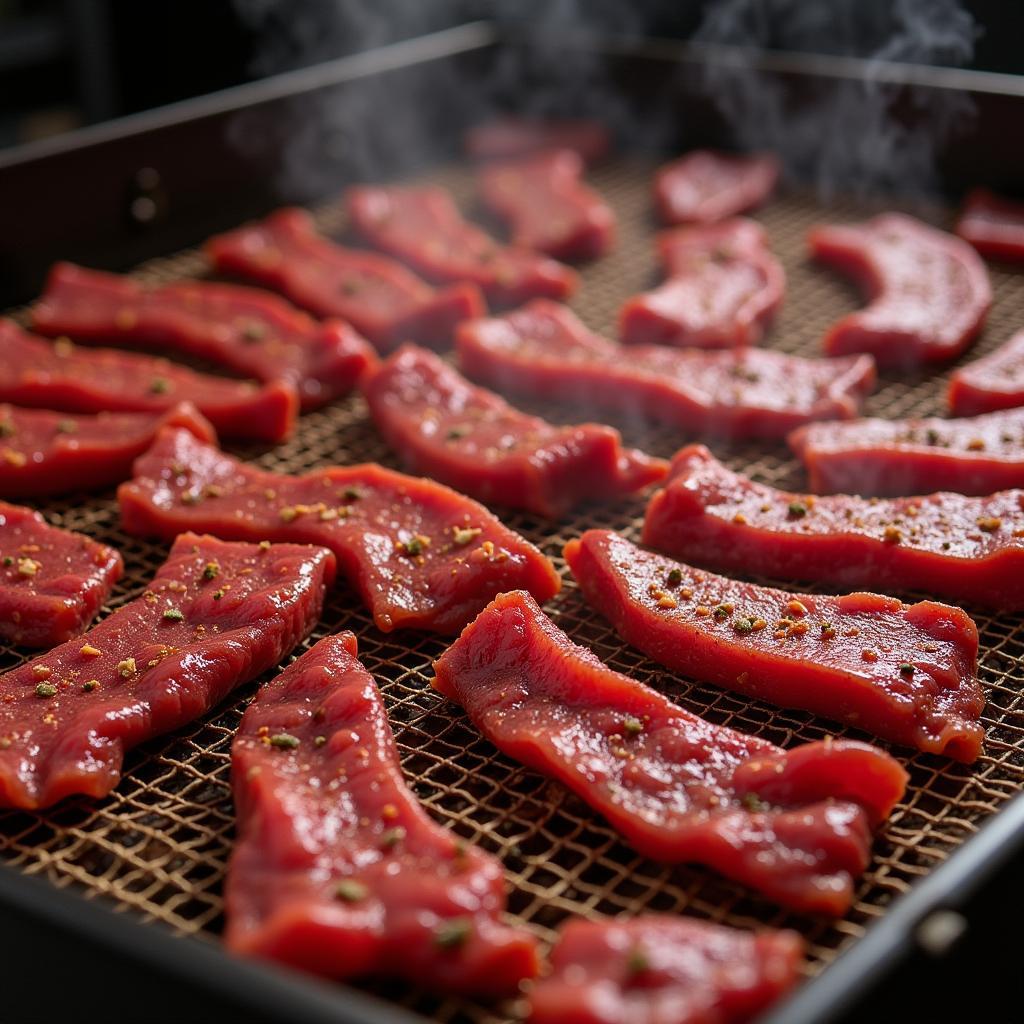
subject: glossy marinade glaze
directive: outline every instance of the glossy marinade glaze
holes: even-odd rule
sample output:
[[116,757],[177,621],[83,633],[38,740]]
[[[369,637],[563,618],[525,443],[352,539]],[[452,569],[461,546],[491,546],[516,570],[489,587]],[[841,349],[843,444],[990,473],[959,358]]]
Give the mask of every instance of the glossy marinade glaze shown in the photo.
[[64,494],[77,490],[98,491],[130,477],[134,459],[149,447],[162,426],[185,429],[201,441],[214,443],[217,439],[213,427],[190,402],[182,402],[164,413],[100,413],[93,415],[71,414],[0,404],[0,496],[12,498],[34,498]]
[[596,423],[560,427],[515,409],[496,394],[471,384],[437,355],[410,345],[397,350],[367,381],[363,389],[373,420],[383,436],[408,467],[485,502],[524,509],[555,519],[585,500],[608,500],[641,490],[664,477],[668,467],[664,461],[623,446],[618,430]]
[[0,638],[14,645],[39,649],[52,647],[82,633],[110,595],[114,585],[123,576],[124,564],[118,551],[83,534],[51,526],[37,511],[0,501]]
[[297,389],[303,411],[318,408],[351,392],[364,372],[376,361],[372,347],[344,321],[318,322],[281,299],[262,290],[210,281],[185,281],[147,288],[131,278],[92,270],[60,262],[51,269],[43,295],[30,311],[34,330],[50,336],[69,336],[77,342],[117,344],[153,352],[202,359],[245,377],[267,383],[284,380]]
[[401,977],[441,992],[475,994],[491,998],[514,993],[520,981],[537,973],[536,939],[500,923],[506,900],[504,873],[497,860],[433,822],[403,779],[397,750],[379,689],[358,659],[356,636],[346,632],[322,639],[258,692],[244,714],[232,745],[232,783],[240,834],[228,866],[225,943],[236,952],[271,959],[330,978]]
[[855,593],[838,597],[778,590],[709,573],[643,549],[611,531],[591,530],[566,545],[565,557],[589,604],[607,617],[621,637],[659,663],[679,673],[785,707],[800,708],[862,729],[887,740],[970,763],[980,755],[985,733],[979,719],[986,700],[977,676],[978,630],[972,619],[959,608],[928,601],[907,605],[894,598],[872,593]]
[[619,312],[619,337],[625,344],[662,344],[710,349],[744,347],[759,342],[782,303],[785,287],[785,271],[769,249],[767,234],[759,224],[746,218],[734,218],[715,224],[686,227],[664,232],[658,238],[658,251],[667,279],[655,289],[627,299]]
[[528,1024],[742,1024],[760,1015],[797,983],[804,942],[794,931],[767,930],[755,933],[671,914],[645,914],[634,918],[596,919],[573,918],[561,927],[551,958],[552,970],[531,991]]
[[74,413],[164,413],[187,400],[224,436],[275,443],[288,437],[294,428],[298,411],[298,395],[293,385],[279,380],[265,385],[201,373],[164,359],[114,349],[82,348],[63,338],[52,342],[26,332],[10,321],[0,319],[0,345],[5,357],[4,372],[0,377],[0,400],[18,405]]
[[311,632],[319,617],[326,587],[334,580],[335,560],[328,550],[308,546],[234,544],[185,532],[177,538],[167,560],[142,595],[125,604],[84,634],[0,676],[0,806],[34,809],[46,807],[73,793],[102,798],[119,783],[124,752],[149,738],[180,727],[208,712],[237,686],[275,665]]
[[496,593],[522,587],[544,602],[557,592],[561,583],[551,561],[477,502],[432,481],[402,474],[374,464],[321,468],[299,476],[268,472],[199,442],[183,431],[165,431],[136,463],[134,479],[122,485],[118,493],[123,527],[133,534],[171,538],[186,529],[207,532],[228,540],[273,541],[323,545],[336,555],[340,571],[370,609],[379,630],[414,628],[449,633],[459,631]]
[[728,470],[703,446],[691,444],[676,454],[666,484],[648,501],[641,542],[657,550],[715,570],[787,579],[820,581],[843,588],[862,587],[900,591],[919,590],[959,602],[969,602],[1003,611],[1024,611],[1024,490],[1001,491],[981,498],[946,492],[894,499],[864,498],[843,494],[827,496],[782,491]]
[[780,904],[807,912],[842,914],[851,904],[854,880],[868,864],[872,829],[883,821],[903,794],[907,776],[895,760],[870,745],[845,740],[811,743],[785,751],[770,743],[706,721],[682,709],[657,692],[605,666],[588,649],[577,646],[547,618],[528,594],[516,592],[498,596],[435,663],[435,689],[462,704],[479,730],[508,756],[560,781],[603,816],[641,854],[665,862],[698,862],[751,886]]
[[439,348],[449,347],[457,322],[486,312],[483,296],[475,283],[458,282],[440,290],[433,288],[398,261],[376,252],[343,246],[317,232],[312,217],[303,209],[287,208],[272,213],[264,219],[210,239],[204,249],[216,269],[275,290],[315,316],[341,318],[382,351],[389,351],[402,341],[413,340]]
[[780,438],[799,426],[818,419],[845,419],[856,415],[863,398],[875,387],[875,364],[869,355],[830,359],[809,359],[761,349],[707,352],[652,345],[622,346],[589,330],[568,307],[540,299],[506,315],[461,324],[456,339],[460,368],[469,377],[505,393],[572,403],[579,408],[667,424],[698,435],[737,438]]
[[979,497],[1024,486],[1024,407],[951,420],[935,417],[905,420],[872,418],[857,419],[844,423],[814,423],[794,430],[787,439],[790,447],[807,469],[810,490],[819,493],[845,493],[873,496],[917,495],[946,490]]

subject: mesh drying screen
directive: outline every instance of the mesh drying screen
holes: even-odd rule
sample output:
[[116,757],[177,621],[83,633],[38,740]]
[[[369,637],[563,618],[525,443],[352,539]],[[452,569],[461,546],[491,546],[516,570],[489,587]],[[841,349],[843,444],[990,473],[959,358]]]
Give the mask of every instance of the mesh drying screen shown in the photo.
[[[314,638],[348,627],[359,635],[362,658],[384,691],[408,778],[435,818],[502,858],[509,874],[511,919],[546,940],[565,915],[680,910],[720,922],[795,926],[809,939],[811,973],[826,965],[900,894],[974,833],[1024,782],[1024,705],[1021,700],[1023,635],[1022,618],[976,613],[982,637],[981,672],[988,696],[986,753],[973,767],[897,750],[913,778],[907,796],[875,844],[875,855],[848,916],[832,923],[793,917],[701,868],[667,868],[636,856],[578,800],[499,755],[456,710],[429,689],[430,665],[445,641],[420,634],[379,634],[353,595],[342,588],[331,597]],[[194,726],[129,753],[123,781],[107,800],[71,800],[45,814],[0,813],[0,857],[25,871],[108,899],[148,920],[160,920],[179,932],[215,937],[221,926],[221,886],[234,828],[228,774],[231,734],[256,684]],[[565,590],[548,608],[558,625],[613,666],[664,689],[692,711],[785,746],[835,733],[835,728],[806,714],[782,711],[672,677],[622,643],[602,620],[588,611],[568,576]],[[620,164],[596,170],[592,179],[616,207],[620,220],[620,240],[614,254],[583,271],[583,288],[573,304],[592,328],[611,333],[620,301],[656,279],[648,198],[649,166]],[[810,201],[787,197],[759,213],[790,276],[785,309],[767,344],[791,352],[818,354],[821,334],[830,322],[859,303],[853,290],[827,271],[809,267],[802,252],[805,229],[826,213]],[[397,465],[367,420],[361,400],[354,397],[304,418],[295,439],[269,452],[249,453],[264,467],[293,472],[324,464],[371,460]],[[119,546],[129,567],[112,605],[138,595],[167,550],[121,533],[112,493],[41,504],[50,520]],[[522,513],[503,517],[559,562],[563,543],[587,527],[603,525],[636,538],[644,502],[634,499],[586,509],[554,526]],[[883,379],[867,411],[892,417],[942,411],[946,373],[926,379]],[[781,445],[748,444],[718,451],[732,466],[766,482],[799,488],[800,470]],[[994,267],[995,303],[986,332],[971,355],[995,346],[1024,322],[1024,288],[1017,277]],[[507,1020],[514,1007],[486,1008],[388,986],[378,990],[437,1020],[489,1022]],[[187,252],[140,268],[139,278],[154,281],[203,273],[202,256]],[[667,457],[686,439],[670,431],[623,425],[627,441]],[[465,168],[451,168],[434,175],[471,208],[473,179]],[[330,231],[344,227],[339,206],[319,210],[320,224]],[[846,205],[828,210],[829,219],[857,218],[867,211]],[[16,665],[24,653],[0,647],[0,670]],[[571,410],[539,409],[553,419],[582,419]]]

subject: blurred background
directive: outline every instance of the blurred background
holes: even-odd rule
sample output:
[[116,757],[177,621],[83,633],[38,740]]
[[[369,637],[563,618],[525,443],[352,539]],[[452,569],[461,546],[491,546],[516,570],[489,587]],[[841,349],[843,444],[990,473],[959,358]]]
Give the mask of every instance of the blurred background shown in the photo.
[[[541,21],[555,33],[562,26],[605,33],[747,43],[781,49],[945,64],[1013,74],[1024,72],[1024,4],[1014,0],[965,0],[954,5],[960,28],[953,46],[929,35],[933,12],[951,5],[940,0],[522,0],[161,0],[0,0],[0,146],[9,146],[236,85],[273,74],[479,18]],[[902,23],[916,26],[909,40],[897,30]],[[894,52],[888,42],[903,39]]]

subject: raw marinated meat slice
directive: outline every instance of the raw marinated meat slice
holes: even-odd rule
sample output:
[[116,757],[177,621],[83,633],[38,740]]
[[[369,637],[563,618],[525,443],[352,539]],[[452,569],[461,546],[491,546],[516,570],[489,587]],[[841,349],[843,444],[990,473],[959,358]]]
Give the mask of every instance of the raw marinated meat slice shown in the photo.
[[579,119],[510,117],[491,119],[475,126],[465,134],[465,151],[471,159],[482,160],[515,158],[552,149],[569,149],[577,153],[586,162],[594,162],[606,156],[612,146],[609,130],[599,121]]
[[264,385],[203,374],[160,358],[110,349],[83,349],[62,338],[53,343],[23,331],[11,321],[0,320],[0,351],[3,355],[5,372],[0,377],[0,400],[26,406],[75,413],[118,412],[164,412],[186,399],[194,404],[221,435],[257,441],[277,442],[291,435],[298,409],[298,397],[293,385],[279,381]]
[[232,747],[232,782],[240,832],[227,873],[225,942],[235,952],[264,957],[334,979],[379,975],[404,978],[439,991],[497,997],[516,993],[518,982],[537,973],[536,941],[528,933],[511,929],[499,922],[506,903],[501,863],[433,822],[406,785],[382,698],[371,676],[358,660],[356,636],[349,632],[323,639],[259,691],[243,717]]
[[978,631],[972,619],[961,609],[929,601],[906,605],[894,598],[871,593],[854,593],[839,597],[788,592],[714,575],[640,548],[611,531],[591,530],[566,545],[564,555],[589,604],[608,618],[622,639],[673,671],[788,708],[800,708],[865,730],[888,740],[969,763],[979,757],[985,733],[979,720],[985,701],[977,676]]
[[784,270],[768,249],[767,236],[759,224],[748,219],[734,218],[717,224],[682,228],[663,233],[659,239],[659,251],[668,279],[655,290],[628,298],[619,315],[619,337],[626,344],[665,344],[706,348],[731,348],[757,344],[782,302],[785,285]]
[[118,784],[124,752],[151,737],[179,728],[210,710],[237,686],[277,664],[312,630],[321,612],[325,587],[333,581],[335,562],[328,550],[304,546],[231,544],[186,532],[177,538],[168,558],[144,594],[119,608],[83,635],[0,676],[0,806],[34,809],[48,806],[71,794],[105,797]]
[[150,446],[161,426],[182,427],[203,442],[216,442],[216,433],[191,403],[180,403],[165,413],[101,413],[97,415],[73,415],[0,404],[0,495],[7,497],[38,497],[66,493],[77,490],[99,490],[130,477],[133,460]]
[[742,1024],[758,1016],[796,984],[805,944],[794,931],[765,930],[757,934],[716,924],[665,914],[649,914],[630,919],[571,920],[561,927],[552,956],[552,973],[538,982],[530,995],[529,1024]]
[[1024,486],[1024,407],[957,419],[928,418],[900,420],[860,419],[844,424],[813,424],[794,431],[789,437],[789,445],[807,468],[811,490],[821,493],[846,493],[881,496],[918,495],[946,489],[967,495],[983,495]]
[[991,288],[984,265],[976,253],[964,241],[904,214],[886,213],[860,224],[819,226],[811,231],[808,239],[811,255],[857,281],[869,297],[869,305],[839,320],[827,333],[823,345],[829,356],[863,352],[872,354],[881,366],[904,367],[952,359],[962,353],[982,328],[991,303]]
[[873,360],[868,355],[838,359],[809,359],[756,349],[721,352],[684,351],[666,346],[621,346],[588,330],[568,307],[540,299],[504,316],[467,322],[460,326],[456,338],[460,367],[466,375],[500,391],[573,403],[584,409],[665,423],[694,434],[735,437],[780,438],[796,427],[816,419],[850,418],[856,414],[863,396],[872,391],[876,378]]
[[698,149],[660,168],[655,177],[655,202],[662,220],[670,224],[693,223],[710,224],[749,210],[763,203],[772,194],[777,182],[780,168],[777,158],[770,154],[739,155]]
[[921,590],[960,602],[968,601],[1003,611],[1024,610],[1024,490],[1004,491],[980,499],[947,492],[898,499],[867,499],[846,495],[824,497],[780,491],[728,470],[703,446],[691,445],[675,456],[667,483],[649,502],[643,528],[643,543],[666,554],[719,571],[745,573],[777,578],[820,581],[843,588],[866,586],[882,590]]
[[972,191],[967,197],[955,230],[957,234],[971,244],[978,252],[987,257],[1016,262],[1024,260],[1024,204],[1002,198],[985,189],[978,188]]
[[471,384],[437,355],[414,346],[403,346],[365,384],[364,391],[373,419],[384,438],[412,470],[422,473],[485,502],[526,509],[543,516],[558,517],[582,501],[613,498],[639,490],[665,477],[667,463],[623,446],[618,430],[599,424],[559,427],[513,408],[495,394]]
[[109,596],[114,585],[123,573],[123,562],[119,552],[84,535],[49,525],[39,512],[0,501],[0,638],[14,645],[35,648],[50,648],[82,633]]
[[561,582],[550,560],[475,501],[432,481],[401,474],[373,464],[317,469],[299,477],[267,472],[200,443],[184,431],[165,431],[135,465],[135,477],[118,491],[123,527],[134,534],[171,537],[192,528],[231,540],[270,540],[323,545],[333,551],[343,574],[369,608],[379,629],[418,628],[454,634],[498,592],[522,587],[544,602],[557,593]]
[[318,234],[308,212],[293,207],[277,211],[263,220],[209,240],[205,250],[216,268],[276,290],[301,307],[320,317],[341,317],[382,351],[389,351],[402,341],[413,340],[439,348],[449,347],[457,322],[485,313],[486,307],[478,286],[463,282],[437,291],[391,257],[360,249],[346,248]]
[[361,186],[350,189],[347,198],[348,212],[355,227],[373,246],[400,258],[433,282],[471,282],[481,287],[489,301],[501,306],[517,305],[533,297],[566,298],[576,289],[578,278],[574,271],[553,259],[529,250],[501,245],[481,229],[465,220],[449,194],[439,186],[392,187]]
[[561,260],[590,260],[604,255],[614,243],[615,217],[612,210],[601,196],[582,181],[583,161],[577,153],[569,149],[559,149],[520,160],[489,164],[480,171],[480,191],[484,203],[509,224],[514,245],[543,252]]
[[479,730],[507,755],[562,782],[599,813],[641,854],[666,862],[696,861],[757,889],[774,901],[801,911],[840,914],[850,906],[853,881],[868,864],[872,829],[884,820],[904,792],[907,775],[892,757],[866,744],[844,740],[810,743],[785,751],[767,742],[708,722],[680,708],[659,693],[606,667],[588,650],[572,643],[523,591],[498,596],[435,664],[435,689],[462,704]]
[[345,323],[334,321],[321,324],[282,300],[261,290],[204,281],[187,281],[147,288],[128,277],[89,270],[65,262],[52,267],[42,299],[32,308],[33,329],[50,336],[67,335],[80,342],[121,344],[158,353],[200,358],[261,382],[286,381],[297,389],[303,410],[315,409],[349,393],[376,357],[367,342]]
[[996,350],[955,370],[950,379],[948,398],[951,414],[955,416],[971,416],[1024,405],[1024,331],[1020,331]]

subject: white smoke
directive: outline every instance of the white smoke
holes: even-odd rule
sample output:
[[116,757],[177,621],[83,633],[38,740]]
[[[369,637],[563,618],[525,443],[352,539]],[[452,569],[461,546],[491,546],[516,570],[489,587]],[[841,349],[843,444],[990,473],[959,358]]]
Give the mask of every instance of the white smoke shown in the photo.
[[754,50],[733,51],[728,60],[706,64],[703,86],[731,126],[739,148],[775,150],[782,158],[790,177],[811,183],[825,200],[837,193],[930,193],[938,187],[937,155],[968,124],[974,112],[973,101],[964,93],[900,84],[886,74],[888,62],[958,66],[971,60],[978,30],[971,16],[957,0],[895,0],[890,6],[851,0],[808,3],[797,0],[719,0],[711,5],[695,38],[699,43],[823,53],[839,58],[863,58],[862,77],[804,80],[798,90],[793,81],[759,70]]

